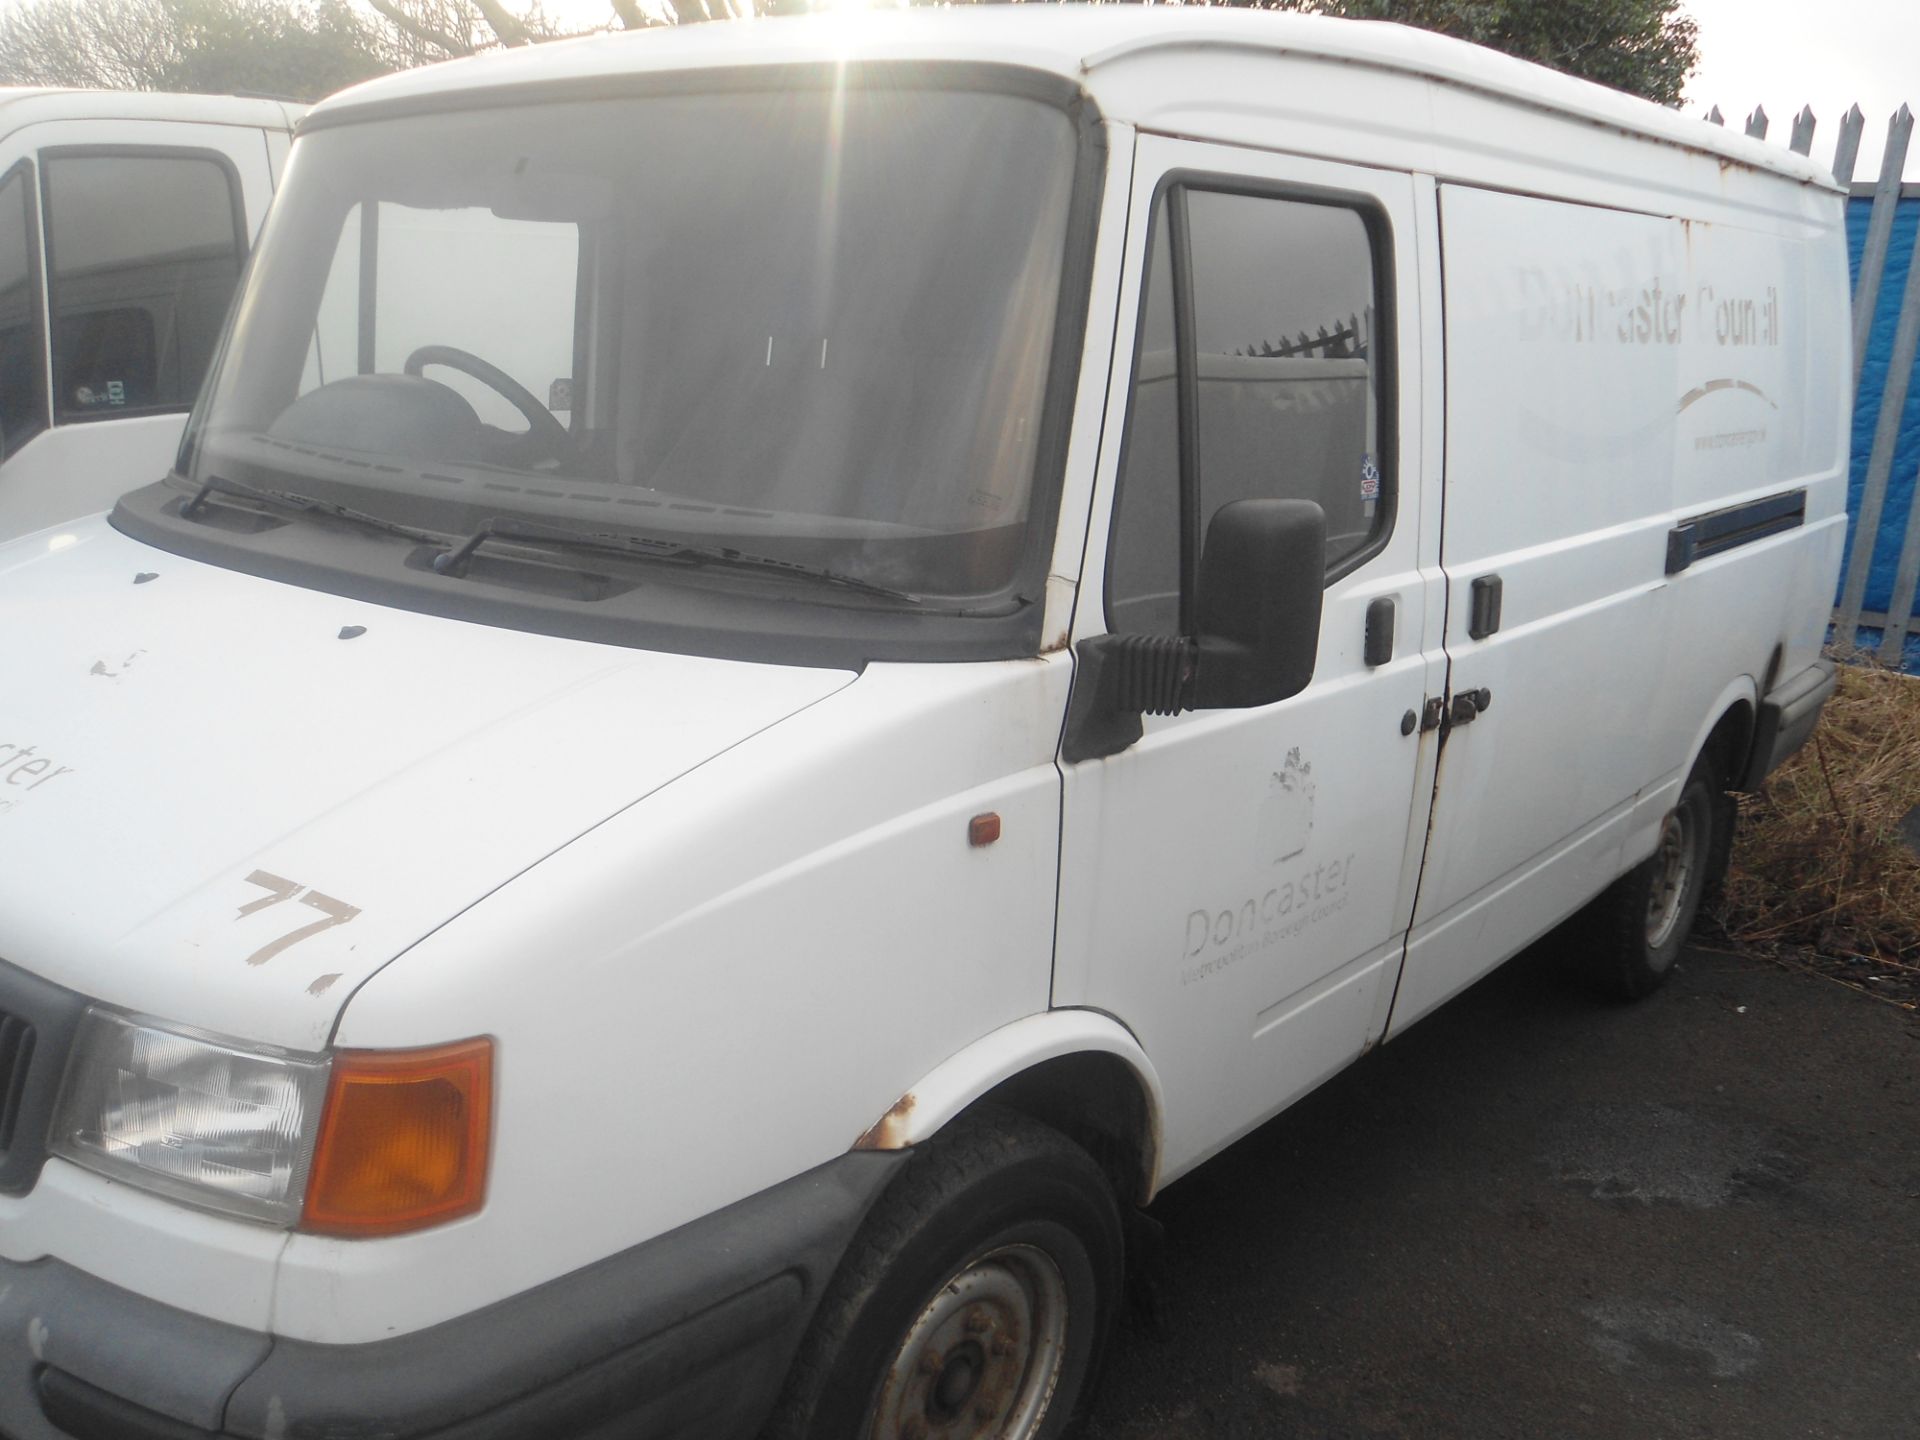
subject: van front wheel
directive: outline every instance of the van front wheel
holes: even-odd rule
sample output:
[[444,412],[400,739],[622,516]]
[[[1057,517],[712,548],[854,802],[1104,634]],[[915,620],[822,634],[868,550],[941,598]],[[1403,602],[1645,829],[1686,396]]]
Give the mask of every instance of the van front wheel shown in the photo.
[[877,1205],[828,1288],[790,1376],[767,1440],[1051,1440],[1064,1433],[1090,1389],[1121,1285],[1123,1237],[1118,1205],[1106,1179],[1088,1155],[1059,1133],[1016,1113],[983,1107],[919,1149]]
[[1588,931],[1590,973],[1608,993],[1627,1001],[1643,998],[1666,982],[1690,933],[1704,896],[1717,885],[1730,847],[1734,810],[1732,798],[1725,792],[1714,756],[1710,752],[1695,765],[1672,811],[1664,819],[1655,853],[1615,882],[1592,906]]

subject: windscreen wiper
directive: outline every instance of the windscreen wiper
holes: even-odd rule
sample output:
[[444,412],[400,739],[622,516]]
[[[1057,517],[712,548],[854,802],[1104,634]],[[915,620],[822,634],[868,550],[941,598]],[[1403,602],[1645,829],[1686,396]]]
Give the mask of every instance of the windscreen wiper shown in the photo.
[[722,546],[704,546],[621,532],[583,532],[564,527],[496,517],[486,521],[455,548],[435,556],[432,565],[437,572],[456,577],[465,576],[472,555],[490,539],[514,540],[698,566],[706,565],[763,570],[917,605],[925,602],[917,595],[822,567]]
[[221,477],[209,476],[179,510],[182,517],[193,518],[212,492],[235,495],[300,513],[322,514],[382,532],[436,545],[445,544],[445,534],[411,526],[347,506],[294,492],[265,488]]

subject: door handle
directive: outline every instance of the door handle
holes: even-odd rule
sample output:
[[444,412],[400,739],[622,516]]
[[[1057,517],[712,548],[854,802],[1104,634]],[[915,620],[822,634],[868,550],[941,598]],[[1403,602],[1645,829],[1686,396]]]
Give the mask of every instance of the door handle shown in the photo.
[[1503,582],[1499,574],[1489,574],[1472,580],[1468,635],[1477,642],[1497,632],[1500,628],[1503,596]]
[[1387,664],[1393,658],[1395,637],[1395,603],[1391,597],[1380,597],[1371,602],[1366,610],[1363,655],[1364,664],[1370,669]]

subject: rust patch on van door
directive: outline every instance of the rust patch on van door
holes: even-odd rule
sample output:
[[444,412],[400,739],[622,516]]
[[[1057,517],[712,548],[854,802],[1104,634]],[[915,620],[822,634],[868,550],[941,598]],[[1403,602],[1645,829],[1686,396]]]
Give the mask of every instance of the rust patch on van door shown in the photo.
[[896,1150],[908,1147],[907,1124],[917,1103],[917,1098],[911,1091],[901,1097],[874,1125],[860,1135],[852,1147],[854,1151],[871,1150]]

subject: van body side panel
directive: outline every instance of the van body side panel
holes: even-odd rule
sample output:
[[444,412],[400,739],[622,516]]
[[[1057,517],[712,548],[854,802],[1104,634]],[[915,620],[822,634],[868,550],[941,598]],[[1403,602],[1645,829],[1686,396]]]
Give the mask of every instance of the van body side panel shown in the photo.
[[[281,1262],[273,1307],[277,1332],[326,1343],[364,1342],[433,1325],[626,1249],[842,1155],[939,1060],[1047,1005],[1059,832],[1059,775],[1053,764],[1069,667],[1064,657],[977,665],[874,665],[844,690],[733,747],[577,839],[430,936],[367,983],[345,1007],[335,1042],[342,1047],[408,1047],[482,1033],[496,1037],[495,1136],[487,1208],[470,1219],[388,1243],[293,1235]],[[969,819],[990,811],[1002,818],[997,842],[970,846]]]
[[[1664,767],[1639,795],[1623,857],[1629,864],[1649,854],[1705,735],[1719,718],[1718,689],[1737,675],[1755,702],[1812,686],[1845,548],[1849,408],[1849,289],[1844,250],[1832,239],[1844,222],[1837,196],[1825,230],[1786,225],[1779,234],[1721,223],[1688,225],[1690,259],[1699,292],[1732,295],[1713,304],[1711,348],[1703,335],[1694,376],[1676,411],[1674,531],[1718,536],[1670,580],[1673,605],[1661,641],[1660,704],[1649,707],[1649,744]],[[1773,297],[1751,314],[1737,295],[1743,276]],[[1722,518],[1786,511],[1771,527],[1729,528]],[[1748,756],[1726,755],[1730,783],[1742,783]]]
[[[1769,227],[1791,216],[1814,224],[1839,193],[1824,170],[1813,184],[1685,144],[1667,143],[1543,106],[1518,105],[1481,91],[1445,84],[1433,86],[1430,115],[1438,162],[1434,172],[1444,181],[1622,211]],[[1776,141],[1751,146],[1757,160],[1789,161],[1786,146]],[[1730,126],[1707,135],[1705,125],[1694,127],[1708,146],[1735,138]]]
[[[1731,677],[1763,675],[1776,644],[1805,664],[1818,639],[1841,505],[1834,339],[1847,310],[1832,268],[1831,232],[1788,214],[1767,225],[1669,218],[1443,185],[1448,351],[1448,473],[1443,551],[1450,589],[1448,639],[1454,695],[1486,688],[1491,708],[1451,734],[1440,771],[1433,837],[1394,1023],[1415,1019],[1578,906],[1645,854]],[[1804,520],[1688,565],[1675,561],[1671,537],[1691,518],[1805,490]],[[1497,631],[1473,635],[1475,582],[1498,581],[1504,598]]]

